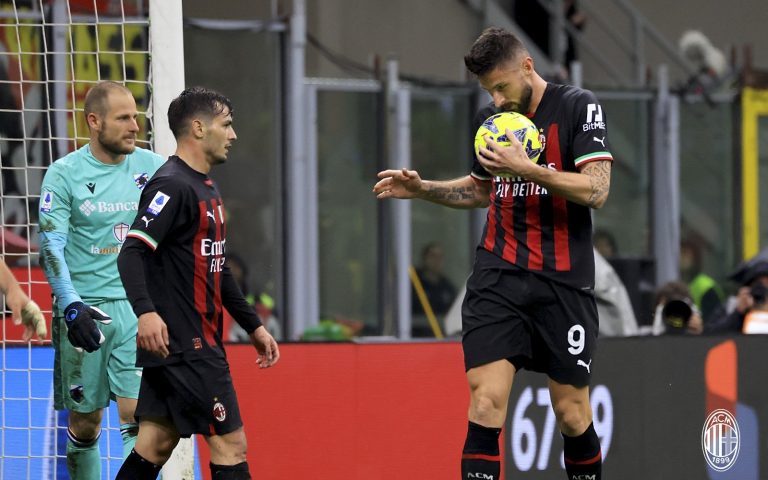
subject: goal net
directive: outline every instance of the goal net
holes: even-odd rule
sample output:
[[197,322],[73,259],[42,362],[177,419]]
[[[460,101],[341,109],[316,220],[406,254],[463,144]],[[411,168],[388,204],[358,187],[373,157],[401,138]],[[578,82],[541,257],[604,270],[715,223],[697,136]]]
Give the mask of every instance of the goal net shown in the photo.
[[[41,181],[48,166],[56,159],[88,142],[88,133],[82,111],[86,91],[99,80],[113,80],[126,84],[136,99],[141,130],[138,145],[166,155],[172,151],[173,140],[164,114],[169,100],[183,89],[183,48],[181,34],[181,0],[0,0],[0,207],[0,253],[26,291],[44,309],[50,330],[51,312],[50,289],[38,265],[37,218]],[[22,328],[14,326],[6,306],[2,324],[0,355],[2,397],[0,407],[0,478],[27,479],[68,479],[66,464],[66,413],[53,410],[53,351],[49,342],[28,344],[21,341]],[[122,445],[115,403],[105,412],[100,443],[103,476],[113,479],[122,463]],[[184,445],[184,456],[177,458],[162,477],[167,480],[193,478],[191,445]]]

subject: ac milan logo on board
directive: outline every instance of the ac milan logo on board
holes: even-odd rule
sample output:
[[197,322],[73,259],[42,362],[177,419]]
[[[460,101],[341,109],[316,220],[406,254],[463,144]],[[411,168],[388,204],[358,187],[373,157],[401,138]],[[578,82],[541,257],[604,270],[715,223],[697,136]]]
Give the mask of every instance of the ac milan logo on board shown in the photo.
[[702,432],[702,450],[705,458],[709,466],[716,471],[723,472],[731,468],[735,463],[739,453],[740,447],[740,434],[738,424],[734,416],[729,411],[722,409],[712,411],[706,420]]

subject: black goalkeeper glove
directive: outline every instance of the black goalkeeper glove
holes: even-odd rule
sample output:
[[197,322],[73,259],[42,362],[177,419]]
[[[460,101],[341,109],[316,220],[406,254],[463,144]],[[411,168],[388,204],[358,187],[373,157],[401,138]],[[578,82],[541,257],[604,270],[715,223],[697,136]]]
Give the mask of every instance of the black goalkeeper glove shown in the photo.
[[104,312],[98,308],[87,305],[82,302],[77,301],[72,303],[65,308],[65,321],[68,331],[67,335],[70,342],[74,347],[90,352],[96,351],[105,340],[104,336],[96,324],[97,321],[105,325],[111,323],[112,319]]

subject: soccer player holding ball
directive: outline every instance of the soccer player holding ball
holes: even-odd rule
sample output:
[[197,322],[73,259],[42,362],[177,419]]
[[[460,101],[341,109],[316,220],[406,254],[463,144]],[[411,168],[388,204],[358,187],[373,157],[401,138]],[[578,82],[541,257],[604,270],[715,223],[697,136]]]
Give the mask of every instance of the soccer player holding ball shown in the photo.
[[40,229],[40,262],[54,293],[52,340],[55,351],[54,386],[54,405],[57,410],[68,409],[67,469],[72,480],[89,480],[101,478],[101,456],[98,443],[103,411],[113,397],[117,401],[124,457],[131,451],[138,432],[134,414],[141,372],[135,365],[137,320],[126,297],[117,269],[117,256],[138,208],[139,197],[145,181],[164,163],[161,156],[135,146],[138,130],[136,103],[130,91],[119,83],[104,81],[91,88],[85,96],[84,112],[90,134],[89,143],[54,162],[46,172],[41,189],[39,221]]
[[592,227],[590,209],[602,207],[608,197],[612,156],[609,150],[604,112],[592,92],[574,87],[548,83],[538,75],[527,49],[515,35],[500,28],[488,28],[477,38],[464,62],[494,101],[476,115],[475,127],[481,127],[488,118],[500,112],[515,112],[528,116],[538,128],[542,147],[534,164],[531,147],[522,145],[512,129],[505,128],[504,144],[494,140],[494,135],[485,135],[485,145],[480,144],[470,175],[449,181],[423,181],[416,171],[406,169],[381,171],[373,192],[380,198],[418,198],[456,208],[488,208],[487,220],[467,286],[462,311],[462,340],[470,395],[469,424],[461,462],[462,478],[500,478],[498,436],[505,421],[508,401],[515,373],[522,368],[548,375],[551,400],[564,442],[565,465],[569,480],[580,478],[600,478],[602,456],[598,438],[593,426],[589,395],[589,386],[599,322],[594,297],[594,259],[591,241]]

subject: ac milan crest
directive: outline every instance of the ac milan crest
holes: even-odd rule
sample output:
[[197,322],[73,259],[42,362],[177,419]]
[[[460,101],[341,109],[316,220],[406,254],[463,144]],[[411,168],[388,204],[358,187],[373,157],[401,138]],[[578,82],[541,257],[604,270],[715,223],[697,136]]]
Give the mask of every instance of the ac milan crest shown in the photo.
[[226,419],[226,410],[222,403],[218,402],[216,402],[213,407],[213,415],[214,417],[217,421],[222,422]]

